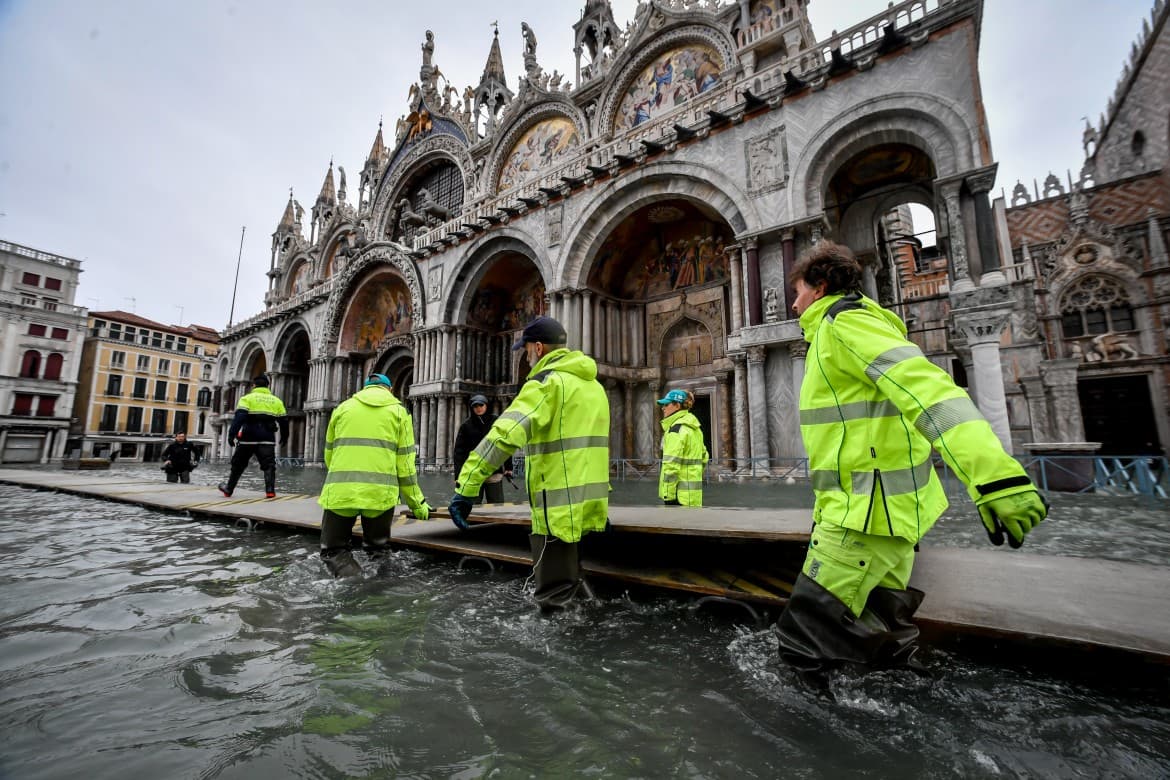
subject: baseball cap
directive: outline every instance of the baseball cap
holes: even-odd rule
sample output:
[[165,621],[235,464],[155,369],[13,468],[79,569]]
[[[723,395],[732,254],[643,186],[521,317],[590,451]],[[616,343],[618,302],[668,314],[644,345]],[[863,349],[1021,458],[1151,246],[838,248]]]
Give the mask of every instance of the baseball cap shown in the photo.
[[365,387],[376,386],[382,386],[387,388],[391,388],[391,382],[384,374],[373,373],[368,376],[365,382]]
[[481,404],[485,405],[487,404],[487,400],[485,396],[481,394],[474,394],[469,400],[469,404],[473,406]]
[[688,395],[686,391],[678,389],[670,390],[662,399],[657,400],[658,405],[666,405],[673,402],[674,403],[685,404],[688,399]]
[[521,338],[514,343],[512,347],[513,351],[522,349],[526,343],[540,342],[547,344],[565,344],[567,336],[564,327],[555,319],[545,316],[540,316],[529,322],[524,329]]

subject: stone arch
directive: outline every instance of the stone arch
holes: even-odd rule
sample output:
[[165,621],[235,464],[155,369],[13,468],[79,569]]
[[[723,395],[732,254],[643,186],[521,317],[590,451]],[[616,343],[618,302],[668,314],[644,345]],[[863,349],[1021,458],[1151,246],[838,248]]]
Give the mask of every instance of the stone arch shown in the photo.
[[553,271],[548,259],[535,249],[540,244],[533,236],[517,228],[506,227],[494,231],[489,235],[484,235],[469,245],[464,259],[449,282],[445,291],[443,309],[444,313],[443,320],[453,324],[465,324],[471,302],[471,295],[491,264],[500,254],[511,252],[524,256],[533,263],[549,290],[553,282]]
[[584,287],[591,267],[603,240],[625,218],[649,203],[667,198],[679,198],[702,202],[721,216],[737,235],[760,229],[762,223],[753,202],[724,174],[712,168],[694,163],[671,161],[650,165],[621,179],[621,190],[603,190],[582,205],[581,213],[590,215],[585,219],[578,221],[565,237],[562,245],[568,248],[562,267],[561,277],[555,281],[558,287]]
[[795,217],[820,214],[824,209],[824,192],[832,173],[855,155],[872,146],[894,143],[916,147],[932,160],[938,177],[945,177],[967,171],[977,164],[978,139],[974,129],[969,126],[957,107],[939,97],[918,93],[897,93],[867,100],[836,117],[809,140],[795,161],[791,185],[788,192],[790,211]]
[[373,227],[372,239],[383,241],[387,235],[388,222],[393,214],[403,188],[421,169],[439,162],[451,162],[463,175],[464,196],[461,206],[467,203],[469,194],[474,190],[474,164],[463,142],[454,136],[444,133],[430,137],[407,152],[399,162],[388,169],[379,186],[371,208],[370,223]]
[[[723,357],[725,353],[725,346],[722,323],[708,311],[684,304],[672,319],[661,322],[657,330],[648,334],[651,342],[654,346],[653,354],[658,355],[663,370],[683,367],[687,365],[705,366],[709,369],[713,360]],[[706,350],[694,360],[689,360],[678,366],[671,364],[664,357],[672,341],[688,330],[701,332],[706,343]]]
[[336,226],[322,243],[323,248],[319,256],[319,261],[315,270],[315,281],[322,281],[326,280],[339,270],[337,260],[349,249],[353,239],[356,238],[358,227],[352,223],[346,222]]
[[[617,111],[632,82],[659,56],[684,44],[695,43],[713,48],[723,59],[721,74],[733,69],[739,64],[735,55],[736,47],[728,31],[709,25],[687,21],[652,34],[653,45],[643,48],[627,45],[614,63],[613,72],[617,74],[610,82],[609,87],[600,102],[601,110],[596,113],[594,132],[597,137],[609,137],[615,127]],[[640,36],[636,32],[631,40],[638,40]]]
[[298,335],[303,334],[308,341],[310,352],[309,359],[311,359],[312,344],[311,331],[307,323],[299,316],[283,324],[279,330],[274,342],[276,346],[273,351],[273,360],[272,367],[274,371],[283,371],[288,369],[287,362],[290,357],[289,351],[293,341]]
[[367,273],[385,264],[399,271],[405,282],[410,295],[413,329],[420,329],[425,323],[421,278],[415,263],[403,254],[395,244],[379,243],[368,246],[345,270],[338,279],[331,292],[325,319],[326,325],[320,337],[317,354],[329,354],[337,343],[343,318],[349,304]]
[[414,364],[414,337],[404,335],[388,340],[380,345],[380,349],[371,363],[372,372],[381,373],[390,379],[393,393],[410,409],[410,388],[413,382]]
[[[548,119],[563,118],[573,123],[578,135],[578,146],[582,145],[588,136],[588,121],[579,109],[567,100],[547,100],[533,106],[517,116],[515,120],[509,121],[505,132],[498,134],[498,140],[490,153],[481,184],[481,191],[486,192],[497,192],[503,165],[516,145],[527,131]],[[531,178],[538,178],[539,174]]]
[[266,349],[260,338],[253,336],[240,346],[230,380],[249,380],[261,373],[266,373],[270,366]]

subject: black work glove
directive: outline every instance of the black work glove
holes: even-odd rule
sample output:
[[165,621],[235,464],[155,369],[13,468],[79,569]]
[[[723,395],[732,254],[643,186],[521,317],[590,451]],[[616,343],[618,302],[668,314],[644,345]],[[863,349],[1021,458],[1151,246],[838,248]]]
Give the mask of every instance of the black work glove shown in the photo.
[[464,531],[469,530],[471,525],[467,522],[473,508],[473,501],[469,498],[457,493],[451,499],[448,508],[452,521],[460,530]]

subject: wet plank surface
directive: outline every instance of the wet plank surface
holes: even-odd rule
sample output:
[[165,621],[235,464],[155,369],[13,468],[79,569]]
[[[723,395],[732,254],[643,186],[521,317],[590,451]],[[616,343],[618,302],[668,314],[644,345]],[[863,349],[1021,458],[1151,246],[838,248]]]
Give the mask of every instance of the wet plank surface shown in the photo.
[[[917,618],[952,631],[1043,639],[1128,650],[1170,662],[1170,567],[1080,558],[1034,555],[1005,548],[981,550],[924,546],[918,557],[912,583],[928,593]],[[611,506],[611,521],[616,532],[634,534],[627,539],[608,533],[608,547],[584,547],[583,566],[587,573],[621,581],[743,601],[779,609],[785,602],[795,573],[792,560],[808,537],[809,519],[806,510],[698,509]],[[317,530],[321,513],[315,496],[292,494],[270,499],[245,490],[225,499],[212,487],[139,481],[77,472],[0,469],[0,482],[47,489],[231,521],[249,520]],[[483,521],[467,533],[458,531],[448,522],[445,510],[437,510],[426,523],[399,513],[392,534],[396,544],[523,565],[532,565],[527,545],[528,506],[516,504],[476,508],[473,518]],[[760,563],[759,549],[788,550],[788,561],[774,565]],[[672,538],[690,544],[692,552],[685,560],[670,560],[678,548],[658,547]],[[637,539],[651,551],[641,557],[617,554]],[[712,556],[695,558],[693,545],[709,544]]]

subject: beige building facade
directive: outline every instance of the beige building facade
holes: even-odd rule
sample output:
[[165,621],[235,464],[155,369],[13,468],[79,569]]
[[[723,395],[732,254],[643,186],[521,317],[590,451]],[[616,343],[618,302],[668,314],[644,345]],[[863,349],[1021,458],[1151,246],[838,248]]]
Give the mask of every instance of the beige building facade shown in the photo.
[[218,333],[206,327],[165,325],[124,311],[90,312],[80,368],[74,417],[78,420],[70,440],[70,454],[82,457],[104,457],[133,462],[155,461],[174,435],[181,431],[204,452],[211,446],[213,436],[209,416],[213,403],[213,372],[218,349]]

